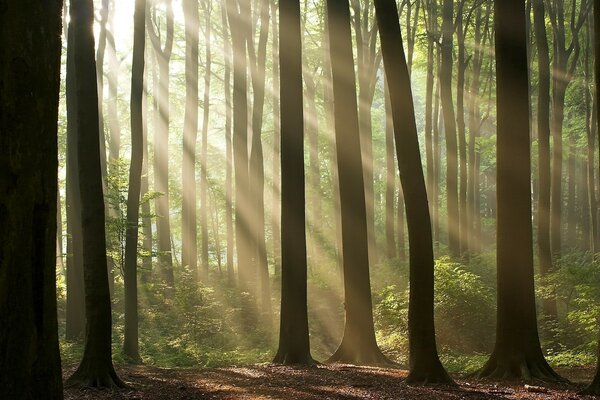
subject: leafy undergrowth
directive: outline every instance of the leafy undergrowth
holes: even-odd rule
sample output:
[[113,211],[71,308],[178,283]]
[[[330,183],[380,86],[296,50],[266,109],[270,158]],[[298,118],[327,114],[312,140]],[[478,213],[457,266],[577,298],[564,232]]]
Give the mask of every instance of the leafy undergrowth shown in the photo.
[[[128,383],[130,388],[118,391],[65,389],[65,399],[103,399],[161,400],[220,399],[311,399],[474,399],[592,399],[576,394],[592,376],[594,370],[587,368],[562,370],[558,371],[575,383],[546,385],[539,382],[526,384],[517,382],[509,384],[480,381],[454,375],[459,387],[436,386],[422,387],[405,385],[402,380],[406,375],[406,370],[358,367],[343,365],[322,365],[312,368],[299,368],[267,364],[257,364],[239,367],[194,369],[163,369],[145,366],[116,366],[121,378]],[[65,375],[71,372],[74,366],[65,367]]]

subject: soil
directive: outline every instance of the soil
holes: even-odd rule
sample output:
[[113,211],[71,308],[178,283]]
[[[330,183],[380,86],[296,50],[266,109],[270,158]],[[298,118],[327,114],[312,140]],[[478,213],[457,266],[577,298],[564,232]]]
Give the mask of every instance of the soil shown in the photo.
[[[204,399],[282,399],[286,400],[307,399],[313,400],[322,399],[425,399],[429,400],[444,399],[592,399],[595,397],[576,395],[591,380],[594,370],[589,368],[558,370],[561,375],[569,379],[571,383],[547,384],[540,382],[501,382],[479,381],[462,375],[452,375],[458,386],[409,386],[402,381],[407,374],[407,370],[399,369],[358,367],[346,365],[321,365],[311,368],[305,368],[266,364],[258,364],[249,366],[197,369],[169,369],[146,366],[116,365],[117,374],[129,385],[128,389],[113,391],[93,389],[65,388],[65,400],[82,399],[181,400]],[[73,371],[74,365],[63,368],[66,376]]]

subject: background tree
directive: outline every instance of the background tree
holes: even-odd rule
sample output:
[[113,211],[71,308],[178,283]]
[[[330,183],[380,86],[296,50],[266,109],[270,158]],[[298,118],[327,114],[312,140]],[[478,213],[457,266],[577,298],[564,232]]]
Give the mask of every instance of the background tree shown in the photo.
[[[0,348],[0,391],[3,397],[18,399],[63,399],[56,313],[56,238],[57,153],[47,149],[57,149],[57,123],[59,90],[60,86],[61,16],[62,1],[21,1],[8,3],[0,16],[1,28],[0,39],[3,45],[0,73],[0,132],[0,161],[3,177],[0,181],[0,207],[3,211],[0,215]],[[26,37],[30,40],[19,40]]]

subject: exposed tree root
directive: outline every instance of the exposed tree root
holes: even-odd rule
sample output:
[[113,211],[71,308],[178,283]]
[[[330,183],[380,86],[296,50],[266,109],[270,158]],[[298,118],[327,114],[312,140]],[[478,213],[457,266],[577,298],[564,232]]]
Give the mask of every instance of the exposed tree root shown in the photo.
[[128,388],[128,387],[117,375],[112,366],[109,368],[102,368],[98,370],[92,371],[91,368],[85,368],[80,366],[76,372],[65,382],[65,387],[86,388],[102,388],[112,390]]
[[301,355],[295,354],[288,352],[283,352],[279,351],[275,357],[272,362],[273,364],[292,365],[300,365],[304,366],[313,367],[319,365],[317,361],[313,359],[310,353]]
[[415,368],[411,368],[408,375],[405,380],[405,383],[412,385],[443,385],[456,386],[456,384],[441,364],[442,363],[437,360]]
[[486,364],[475,376],[482,379],[499,380],[522,380],[526,381],[537,380],[545,382],[567,382],[567,380],[558,375],[548,364],[543,357],[534,357],[530,358],[501,356],[492,355]]
[[349,350],[344,346],[340,346],[336,351],[325,363],[336,363],[366,366],[389,367],[398,367],[398,365],[385,356],[377,346],[366,349]]

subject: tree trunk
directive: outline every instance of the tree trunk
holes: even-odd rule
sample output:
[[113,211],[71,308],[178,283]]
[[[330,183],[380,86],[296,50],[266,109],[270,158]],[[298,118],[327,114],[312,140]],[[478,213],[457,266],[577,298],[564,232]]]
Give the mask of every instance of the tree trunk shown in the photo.
[[343,263],[346,320],[342,341],[335,353],[330,357],[329,362],[338,362],[365,365],[386,365],[391,363],[377,346],[374,329],[369,271],[369,262],[367,224],[367,212],[365,202],[363,174],[361,170],[361,148],[355,79],[354,74],[350,20],[350,12],[348,0],[327,0],[327,15],[330,33],[329,38],[332,72],[333,91],[335,107],[335,126],[342,219]]
[[[550,212],[551,190],[550,143],[550,64],[548,43],[546,34],[544,0],[533,0],[534,28],[536,37],[538,56],[538,102],[537,106],[538,150],[538,201],[537,234],[538,254],[540,266],[540,274],[543,278],[549,273],[552,267],[552,255],[550,243]],[[542,302],[543,315],[556,316],[556,302],[545,298]]]
[[207,194],[208,188],[208,134],[210,103],[211,73],[212,54],[211,53],[211,29],[210,18],[212,11],[211,0],[206,0],[202,2],[204,10],[205,16],[204,36],[205,42],[205,54],[204,67],[205,71],[204,80],[203,113],[201,144],[201,160],[200,165],[201,169],[200,192],[200,215],[201,237],[201,273],[205,279],[208,278],[209,268],[209,248],[208,225],[208,198]]
[[427,196],[421,161],[410,80],[404,52],[395,0],[375,0],[376,14],[380,30],[385,70],[390,90],[398,164],[403,187],[411,190],[406,190],[406,206],[410,248],[410,290],[408,325],[409,333],[409,374],[406,380],[409,383],[452,383],[452,380],[443,367],[438,357],[434,324],[434,263],[431,224],[427,202]]
[[[231,61],[232,53],[228,29],[223,29],[224,55],[224,77],[225,105],[226,109],[225,116],[225,132],[226,172],[225,184],[226,196],[225,200],[226,246],[226,260],[228,281],[233,284],[235,273],[233,264],[234,250],[233,221],[232,205],[233,201],[232,172],[233,156],[231,139],[232,129],[232,113],[231,90]],[[227,27],[227,19],[226,0],[223,0],[221,5],[222,9],[222,23],[223,27]]]
[[279,94],[280,90],[278,53],[279,49],[279,33],[276,15],[277,11],[276,3],[274,1],[270,3],[272,18],[271,17],[273,41],[272,39],[272,96],[273,118],[273,146],[272,177],[272,189],[271,230],[273,245],[273,261],[276,276],[280,273],[281,264],[280,211],[280,160],[281,132],[280,117]]
[[105,234],[105,210],[103,196],[100,150],[100,141],[96,71],[94,55],[94,39],[92,30],[93,18],[93,4],[91,0],[79,1],[72,1],[70,8],[71,26],[73,30],[74,65],[75,77],[75,96],[77,103],[77,114],[76,123],[78,136],[77,149],[80,193],[82,206],[81,211],[86,317],[86,337],[83,358],[78,368],[66,382],[66,386],[99,387],[113,388],[125,386],[116,374],[112,364],[111,337],[112,333],[111,306],[108,279]]
[[455,117],[452,95],[452,58],[453,42],[452,38],[454,31],[453,8],[453,0],[443,0],[443,6],[442,13],[443,17],[442,32],[440,79],[441,91],[441,97],[446,144],[446,177],[447,217],[448,242],[450,254],[457,258],[460,254],[458,187],[456,122]]
[[160,279],[167,287],[167,292],[172,292],[174,285],[174,280],[171,243],[169,186],[169,151],[170,105],[169,95],[170,81],[170,61],[172,52],[174,36],[174,29],[172,1],[168,0],[166,4],[166,29],[165,42],[162,46],[150,14],[147,17],[148,36],[152,44],[159,73],[157,89],[154,96],[157,110],[155,116],[154,144],[153,148],[154,152],[154,190],[160,194],[155,200],[158,260],[158,268]]
[[307,304],[307,266],[305,216],[305,199],[303,133],[302,64],[302,54],[300,12],[300,0],[279,0],[279,25],[287,29],[280,30],[280,43],[279,54],[281,85],[280,93],[281,107],[281,174],[282,214],[281,218],[282,270],[281,311],[279,347],[273,362],[285,364],[315,364],[310,353]]
[[465,39],[467,35],[468,20],[465,27],[463,17],[463,2],[459,8],[456,22],[458,52],[457,57],[457,102],[456,115],[458,139],[459,161],[459,173],[460,177],[459,186],[459,227],[460,253],[463,257],[468,255],[470,250],[469,243],[469,238],[467,202],[467,153],[466,130],[464,106],[465,76],[465,72],[467,67]]
[[24,1],[3,3],[0,19],[1,27],[0,40],[3,44],[0,71],[0,158],[3,177],[0,181],[0,290],[0,391],[5,399],[63,399],[56,310],[56,208],[58,168],[57,149],[57,126],[60,83],[61,21],[62,1]]
[[194,0],[183,0],[182,4],[185,23],[185,70],[186,90],[183,143],[182,180],[182,195],[183,199],[182,208],[182,266],[187,268],[194,277],[198,277],[197,262],[196,186],[195,173],[196,155],[196,145],[198,126],[198,101],[199,37],[199,21],[198,2]]
[[[395,231],[394,210],[395,184],[396,178],[394,156],[394,131],[391,106],[389,94],[389,86],[386,79],[384,88],[386,121],[385,126],[386,171],[386,188],[385,207],[386,211],[385,218],[386,246],[386,254],[388,259],[396,258],[397,254],[396,249]],[[401,212],[400,208],[398,211]]]
[[131,159],[129,173],[129,186],[127,200],[127,222],[125,252],[124,281],[125,293],[125,322],[123,352],[126,358],[133,363],[140,363],[138,332],[137,265],[139,218],[140,204],[141,176],[143,160],[143,119],[142,104],[144,88],[144,71],[146,4],[146,0],[136,0],[135,4],[134,25],[134,42],[132,68],[131,99]]
[[496,342],[492,356],[479,372],[479,376],[500,379],[522,379],[561,380],[546,362],[542,353],[538,336],[535,303],[531,211],[529,110],[525,5],[521,0],[506,0],[494,3],[495,18],[498,132],[497,137],[497,280],[498,294]]
[[74,34],[70,22],[68,30],[66,90],[67,115],[66,172],[67,235],[67,239],[66,310],[65,335],[66,340],[82,340],[85,332],[85,295],[84,288],[81,223],[81,204],[79,184],[79,169],[77,157],[77,144],[78,140],[77,123],[77,103],[75,81],[75,63]]

